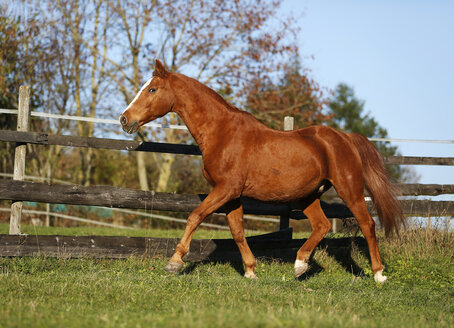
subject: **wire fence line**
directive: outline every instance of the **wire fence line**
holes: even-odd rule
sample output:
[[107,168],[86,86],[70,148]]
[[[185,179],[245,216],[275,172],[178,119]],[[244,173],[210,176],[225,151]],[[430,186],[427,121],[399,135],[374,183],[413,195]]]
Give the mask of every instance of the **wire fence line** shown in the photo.
[[[70,185],[74,184],[73,183],[58,179],[54,178],[41,177],[25,175],[24,178],[27,180],[34,181],[51,182],[49,183],[57,182],[60,184]],[[13,174],[11,173],[0,173],[0,177],[13,178]]]
[[369,141],[386,142],[392,142],[413,143],[429,143],[448,144],[454,144],[454,140],[440,140],[420,139],[409,139],[389,138],[379,138],[371,137],[367,139],[371,140]]
[[[43,211],[37,210],[33,210],[23,209],[22,212],[26,214],[45,215],[81,222],[98,225],[110,227],[115,228],[136,230],[136,228],[127,226],[119,225],[114,224],[95,220],[87,219],[69,215],[60,213]],[[121,212],[144,216],[158,219],[162,220],[182,223],[186,224],[186,220],[182,219],[178,219],[170,217],[160,215],[145,213],[138,212],[129,210],[115,209]],[[223,230],[229,230],[229,227],[215,224],[206,223],[202,223],[201,226]],[[11,212],[11,208],[0,208],[0,212]]]
[[[59,213],[43,211],[23,209],[22,212],[26,214],[45,215],[49,215],[54,217],[67,219],[75,221],[87,223],[115,228],[125,229],[136,230],[135,228],[131,227],[118,225],[99,221],[82,218],[68,215]],[[2,212],[11,212],[11,208],[0,208],[1,213]]]
[[[49,118],[70,120],[96,123],[105,124],[109,124],[120,125],[120,120],[95,118],[78,116],[66,115],[55,114],[33,111],[29,113],[31,116]],[[454,144],[454,140],[441,140],[419,139],[412,139],[390,138],[380,138],[372,137],[367,139],[371,141],[382,142],[421,143],[427,143],[450,144]],[[156,128],[174,129],[188,131],[187,127],[183,125],[163,124],[152,122],[150,122],[144,125]],[[9,114],[17,114],[19,110],[13,109],[0,109],[0,113]]]
[[[56,114],[40,112],[35,111],[31,111],[30,114],[31,116],[48,118],[69,120],[89,122],[96,123],[106,124],[121,125],[119,121],[120,120],[95,118],[78,116]],[[167,128],[181,130],[188,130],[186,126],[169,124],[169,125],[151,122],[144,125],[159,128]],[[0,113],[9,114],[17,114],[19,110],[11,109],[0,109]]]
[[[187,220],[183,219],[180,219],[166,216],[148,213],[141,212],[125,209],[115,209],[115,211],[130,214],[139,215],[152,218],[156,218],[162,220],[176,222],[187,224]],[[201,227],[202,226],[224,230],[230,230],[229,227],[221,225],[208,223],[201,223]],[[105,207],[101,207],[99,208],[103,208]],[[111,208],[107,208],[105,209],[109,209]]]

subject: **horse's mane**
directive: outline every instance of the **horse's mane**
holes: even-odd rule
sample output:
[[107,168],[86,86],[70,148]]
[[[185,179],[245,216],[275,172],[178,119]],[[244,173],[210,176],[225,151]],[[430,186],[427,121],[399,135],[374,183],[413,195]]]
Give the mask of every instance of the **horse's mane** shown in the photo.
[[233,111],[242,112],[246,112],[242,110],[233,105],[228,102],[218,93],[214,90],[198,81],[197,80],[179,73],[178,76],[183,77],[185,81],[186,81],[195,85],[195,88],[200,90],[215,100],[223,105],[229,110]]

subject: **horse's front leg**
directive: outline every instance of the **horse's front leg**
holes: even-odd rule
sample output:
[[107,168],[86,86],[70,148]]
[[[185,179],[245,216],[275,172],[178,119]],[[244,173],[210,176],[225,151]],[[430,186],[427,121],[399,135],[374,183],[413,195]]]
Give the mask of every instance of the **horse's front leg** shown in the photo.
[[237,245],[241,254],[245,269],[245,274],[243,275],[247,278],[257,278],[254,272],[256,265],[256,261],[253,254],[250,249],[246,240],[244,232],[243,217],[243,209],[241,203],[239,199],[230,202],[227,206],[227,215],[228,221],[233,238]]
[[224,185],[217,185],[194,211],[192,211],[188,218],[187,223],[182,239],[177,246],[174,254],[165,268],[166,271],[174,273],[178,272],[182,268],[183,264],[182,258],[189,250],[190,242],[196,229],[205,218],[230,200],[239,196],[240,195],[235,196],[232,189]]

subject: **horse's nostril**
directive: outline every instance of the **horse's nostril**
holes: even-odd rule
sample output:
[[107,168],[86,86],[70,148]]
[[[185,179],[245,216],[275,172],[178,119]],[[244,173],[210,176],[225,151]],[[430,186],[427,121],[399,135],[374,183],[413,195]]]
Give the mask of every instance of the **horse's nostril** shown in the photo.
[[120,121],[121,125],[126,125],[127,123],[127,118],[123,115],[120,116]]

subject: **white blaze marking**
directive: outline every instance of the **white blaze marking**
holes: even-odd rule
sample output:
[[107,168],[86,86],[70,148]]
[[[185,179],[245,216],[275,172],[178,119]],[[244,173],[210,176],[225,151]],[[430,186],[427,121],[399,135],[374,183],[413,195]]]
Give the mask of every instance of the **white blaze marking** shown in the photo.
[[143,90],[144,90],[149,86],[152,81],[153,78],[150,78],[142,87],[136,95],[134,99],[132,101],[124,111],[123,114],[128,110],[139,97]]

